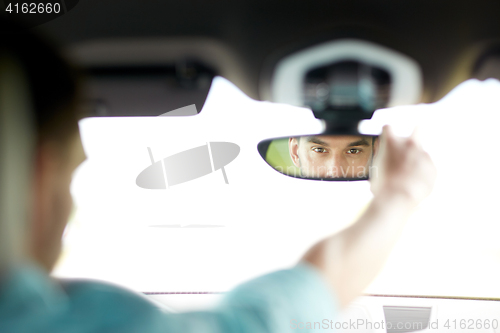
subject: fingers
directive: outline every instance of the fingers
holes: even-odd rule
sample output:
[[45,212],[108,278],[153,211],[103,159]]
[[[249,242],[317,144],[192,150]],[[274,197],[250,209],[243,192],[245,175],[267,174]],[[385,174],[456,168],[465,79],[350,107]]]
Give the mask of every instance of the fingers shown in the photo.
[[398,142],[402,144],[406,143],[406,145],[416,147],[421,149],[422,148],[420,140],[420,135],[421,131],[419,126],[416,126],[410,136],[406,138],[402,137],[399,137],[395,135],[392,129],[389,125],[384,125],[381,136],[381,144],[388,145],[392,146]]
[[380,144],[379,151],[375,157],[373,164],[377,168],[373,178],[370,173],[371,189],[375,196],[385,189],[389,191],[408,194],[415,202],[419,202],[429,193],[434,183],[436,171],[434,166],[430,157],[423,149],[420,144],[419,135],[419,130],[417,127],[409,137],[400,137],[395,135],[391,127],[387,125],[383,127],[380,137]]
[[389,125],[384,125],[382,133],[383,138],[385,139],[385,143],[388,144],[393,144],[396,140],[397,138],[394,133],[392,129]]
[[389,125],[384,125],[382,129],[382,138],[387,140],[387,138],[391,138],[394,137],[392,130]]
[[388,125],[384,125],[382,129],[382,132],[380,136],[380,148],[383,152],[388,142],[388,140],[392,140],[393,136],[393,134],[389,126]]
[[413,131],[413,132],[409,138],[415,145],[417,147],[421,149],[422,148],[420,139],[421,135],[420,136],[421,130],[419,126],[416,126]]
[[420,137],[420,133],[421,131],[419,126],[416,126],[413,131],[411,135],[410,134],[410,138],[416,141],[418,141]]

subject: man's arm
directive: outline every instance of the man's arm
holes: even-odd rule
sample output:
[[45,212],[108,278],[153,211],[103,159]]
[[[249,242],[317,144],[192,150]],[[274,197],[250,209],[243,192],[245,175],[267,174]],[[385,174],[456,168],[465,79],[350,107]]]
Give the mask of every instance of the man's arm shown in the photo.
[[374,197],[368,208],[356,223],[339,233],[320,242],[311,248],[304,256],[302,260],[316,267],[324,276],[337,295],[340,305],[345,306],[364,290],[379,272],[397,241],[407,220],[416,206],[431,192],[436,176],[436,170],[428,154],[422,150],[415,137],[415,132],[410,138],[403,138],[395,137],[387,126],[381,137],[380,149],[374,162],[375,172],[371,176],[371,187]]

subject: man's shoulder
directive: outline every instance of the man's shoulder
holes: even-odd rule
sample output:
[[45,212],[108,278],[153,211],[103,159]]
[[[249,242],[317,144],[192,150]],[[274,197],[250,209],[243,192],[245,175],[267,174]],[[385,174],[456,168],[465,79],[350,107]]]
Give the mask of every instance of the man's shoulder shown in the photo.
[[97,281],[77,279],[57,279],[49,277],[45,272],[32,265],[25,265],[12,271],[0,287],[0,332],[74,332],[77,327],[80,332],[156,332],[166,323],[164,314],[144,296],[133,291],[110,283]]
[[123,287],[108,282],[85,279],[59,279],[57,280],[69,298],[73,306],[95,306],[99,308],[104,308],[111,311],[115,310],[135,312],[137,316],[137,312],[145,312],[153,310],[157,310],[156,306],[152,303],[143,295]]

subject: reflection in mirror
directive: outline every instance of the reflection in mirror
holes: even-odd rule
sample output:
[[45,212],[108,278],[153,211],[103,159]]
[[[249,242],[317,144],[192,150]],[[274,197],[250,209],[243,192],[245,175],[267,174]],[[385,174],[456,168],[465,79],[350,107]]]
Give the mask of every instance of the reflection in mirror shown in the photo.
[[308,179],[341,181],[352,180],[365,180],[376,171],[372,164],[373,160],[377,153],[379,141],[377,136],[352,135],[310,135],[306,136],[279,138],[259,142],[259,152],[268,164],[281,173],[292,177]]

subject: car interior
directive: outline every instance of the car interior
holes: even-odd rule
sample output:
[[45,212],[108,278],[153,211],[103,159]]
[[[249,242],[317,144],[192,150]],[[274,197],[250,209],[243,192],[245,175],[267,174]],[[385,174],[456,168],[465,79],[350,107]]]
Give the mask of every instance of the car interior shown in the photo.
[[[416,126],[423,146],[437,166],[438,178],[434,191],[410,219],[404,233],[379,276],[340,316],[339,322],[406,323],[405,328],[374,325],[337,327],[340,332],[412,332],[438,329],[453,332],[500,332],[500,216],[498,210],[498,132],[500,113],[500,2],[493,0],[460,1],[397,0],[315,1],[248,0],[232,1],[166,1],[156,2],[93,0],[76,1],[62,0],[63,13],[25,23],[30,29],[56,44],[60,52],[82,72],[83,95],[79,127],[87,159],[75,172],[71,189],[75,205],[63,238],[63,252],[52,275],[61,278],[90,278],[118,284],[143,294],[166,312],[179,312],[207,309],[236,285],[263,274],[293,265],[313,243],[350,225],[363,212],[372,197],[368,180],[383,125],[390,124],[398,136],[409,136]],[[296,163],[301,147],[314,146],[312,160],[333,163],[321,155],[337,142],[343,143],[337,174]]]

